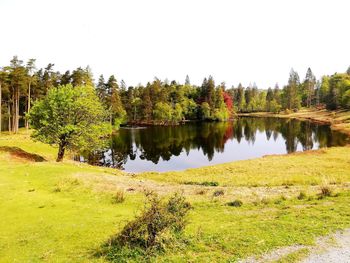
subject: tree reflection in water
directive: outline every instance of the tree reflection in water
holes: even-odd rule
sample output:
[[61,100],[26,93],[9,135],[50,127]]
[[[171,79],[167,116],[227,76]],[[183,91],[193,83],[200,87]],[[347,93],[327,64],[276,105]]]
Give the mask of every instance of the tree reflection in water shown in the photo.
[[[177,126],[153,126],[141,129],[122,128],[110,138],[110,148],[104,151],[89,154],[87,158],[88,162],[92,164],[113,167],[123,169],[126,163],[134,161],[137,166],[137,161],[144,160],[157,164],[169,161],[184,153],[188,155],[193,151],[201,152],[207,159],[207,166],[213,159],[215,154],[224,153],[228,155],[232,154],[232,149],[225,153],[225,145],[230,141],[234,142],[239,145],[250,145],[238,150],[245,151],[245,155],[256,157],[254,153],[254,146],[259,135],[259,145],[266,144],[266,154],[277,153],[282,152],[274,152],[269,142],[273,140],[275,144],[280,144],[283,140],[285,144],[285,153],[291,153],[297,151],[299,146],[302,150],[307,150],[325,147],[345,145],[349,140],[347,136],[338,132],[332,131],[328,125],[317,124],[307,121],[271,118],[259,118],[243,117],[230,122],[195,122]],[[267,135],[262,137],[261,134]]]

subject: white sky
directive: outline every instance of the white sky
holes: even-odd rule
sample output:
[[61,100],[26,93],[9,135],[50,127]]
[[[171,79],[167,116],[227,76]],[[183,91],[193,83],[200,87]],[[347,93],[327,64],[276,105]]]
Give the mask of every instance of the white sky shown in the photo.
[[228,87],[242,82],[245,86],[256,81],[259,88],[266,88],[279,82],[281,86],[287,82],[289,72],[292,66],[303,79],[309,65],[317,77],[336,72],[344,72],[350,64],[350,0],[344,0],[254,0],[171,0],[97,0],[93,1],[83,0],[33,0],[29,1],[9,0],[0,0],[0,65],[8,64],[13,55],[17,55],[22,59],[36,58],[39,68],[54,62],[56,70],[63,71],[81,66],[91,65],[95,79],[102,73],[106,76],[114,73],[118,80],[124,79],[128,85],[144,84],[155,77],[183,82],[187,73],[193,84],[200,84],[205,76],[212,74],[217,84],[224,80]]

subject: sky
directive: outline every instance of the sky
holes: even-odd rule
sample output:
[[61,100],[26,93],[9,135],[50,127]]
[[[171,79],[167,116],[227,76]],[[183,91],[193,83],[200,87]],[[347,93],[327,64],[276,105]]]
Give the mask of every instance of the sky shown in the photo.
[[25,61],[31,58],[37,58],[37,67],[44,67],[49,63],[55,63],[55,70],[64,71],[89,65],[92,69],[96,81],[101,73],[106,78],[113,73],[119,80],[123,79],[127,85],[144,84],[155,77],[183,82],[188,73],[192,84],[200,85],[204,77],[212,75],[217,85],[224,81],[228,87],[232,85],[255,83],[261,88],[273,87],[277,81],[281,86],[287,83],[290,69],[294,68],[303,80],[307,69],[310,66],[317,77],[338,72],[345,72],[350,63],[350,23],[349,16],[350,0],[232,0],[95,0],[0,0],[0,66],[7,65],[14,54]]

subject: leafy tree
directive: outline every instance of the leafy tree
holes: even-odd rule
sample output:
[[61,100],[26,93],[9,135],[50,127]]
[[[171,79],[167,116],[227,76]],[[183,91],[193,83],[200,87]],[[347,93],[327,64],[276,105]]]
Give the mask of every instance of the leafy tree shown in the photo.
[[157,120],[165,122],[169,121],[172,119],[173,111],[171,107],[168,103],[158,102],[159,103],[156,103],[154,111],[153,109],[153,113],[155,120]]
[[57,162],[62,162],[66,149],[79,151],[87,149],[91,150],[98,147],[101,142],[101,138],[111,132],[103,122],[106,116],[106,112],[97,97],[93,88],[89,86],[78,86],[74,88],[70,85],[60,86],[56,88],[51,88],[46,96],[42,99],[35,102],[29,115],[29,120],[34,131],[32,137],[42,142],[52,145],[57,145],[58,149]]
[[211,115],[211,110],[209,104],[207,102],[203,102],[201,105],[201,115],[203,120],[210,119]]

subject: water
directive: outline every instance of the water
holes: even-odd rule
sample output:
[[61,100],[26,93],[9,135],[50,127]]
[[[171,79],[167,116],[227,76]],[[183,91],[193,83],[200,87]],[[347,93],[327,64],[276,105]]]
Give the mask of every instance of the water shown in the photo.
[[349,138],[344,134],[331,130],[329,125],[316,124],[308,121],[301,121],[288,119],[243,117],[231,122],[195,122],[177,126],[170,126],[166,127],[158,126],[139,128],[121,128],[111,139],[110,148],[103,152],[92,154],[87,158],[89,163],[94,164],[119,168],[129,172],[181,170],[185,169],[259,157],[272,154],[282,154],[334,146],[343,146],[350,142]]

